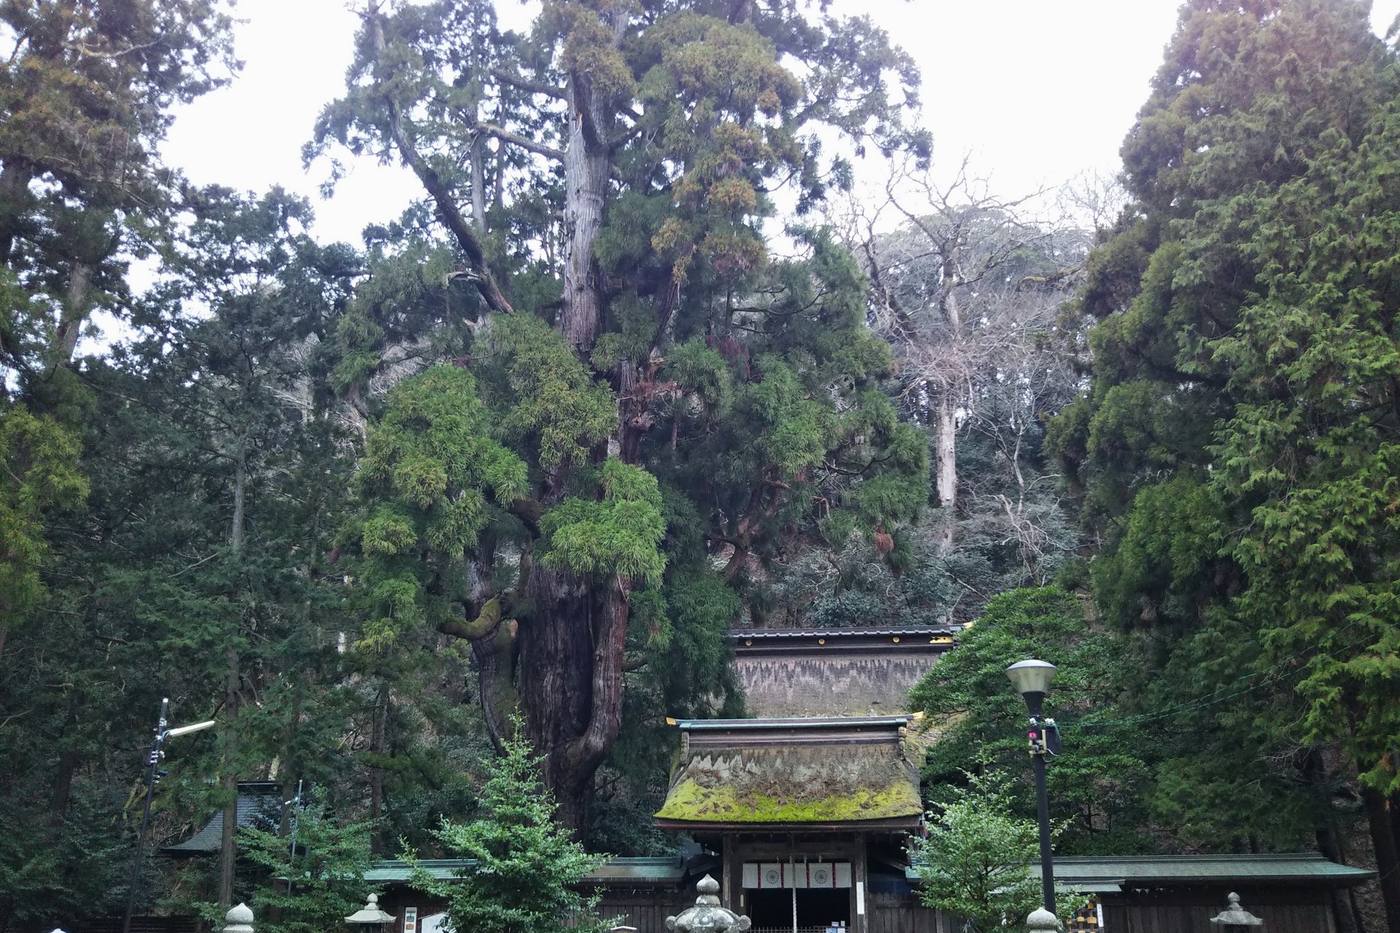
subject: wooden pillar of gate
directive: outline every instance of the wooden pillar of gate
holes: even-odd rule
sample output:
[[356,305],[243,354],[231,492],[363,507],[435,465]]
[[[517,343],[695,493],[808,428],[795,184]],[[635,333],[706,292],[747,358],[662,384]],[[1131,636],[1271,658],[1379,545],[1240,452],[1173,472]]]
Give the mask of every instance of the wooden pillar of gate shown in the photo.
[[871,902],[868,881],[867,854],[867,838],[864,834],[856,833],[852,854],[852,917],[851,928],[854,933],[869,933],[870,929],[869,915],[871,907]]
[[721,854],[721,904],[742,914],[747,912],[745,905],[741,905],[741,892],[742,866],[735,838],[732,834],[726,834],[722,837]]

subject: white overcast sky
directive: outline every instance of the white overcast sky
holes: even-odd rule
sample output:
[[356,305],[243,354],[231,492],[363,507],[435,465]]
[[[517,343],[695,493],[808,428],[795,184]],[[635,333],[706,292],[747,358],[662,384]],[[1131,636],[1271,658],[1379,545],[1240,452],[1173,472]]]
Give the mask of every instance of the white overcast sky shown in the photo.
[[[1009,196],[1060,183],[1086,171],[1116,172],[1118,148],[1142,102],[1176,20],[1176,0],[835,0],[837,13],[868,13],[917,59],[923,75],[923,121],[935,137],[935,163],[951,165],[970,153],[978,174],[989,177],[994,191]],[[180,111],[164,148],[165,157],[197,183],[217,183],[257,192],[278,184],[312,198],[317,207],[317,238],[357,242],[364,224],[394,218],[420,190],[404,169],[359,163],[329,201],[321,200],[317,189],[325,167],[302,170],[300,154],[320,107],[340,94],[358,21],[348,0],[240,0],[236,49],[245,66],[231,86],[208,95]],[[1372,24],[1381,35],[1400,12],[1400,0],[1374,0]],[[497,0],[503,23],[516,26],[528,20],[528,8],[518,0]]]

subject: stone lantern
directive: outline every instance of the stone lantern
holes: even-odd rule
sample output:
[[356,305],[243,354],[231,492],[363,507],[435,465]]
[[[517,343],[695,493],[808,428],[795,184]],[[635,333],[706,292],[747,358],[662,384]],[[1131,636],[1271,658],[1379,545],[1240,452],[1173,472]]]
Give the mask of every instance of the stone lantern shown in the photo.
[[739,915],[721,905],[718,897],[719,883],[708,874],[697,883],[698,896],[695,905],[683,911],[677,916],[667,917],[666,928],[677,933],[742,933],[750,928],[751,922],[749,917]]
[[1210,923],[1227,931],[1235,931],[1250,927],[1263,927],[1263,921],[1246,910],[1241,906],[1240,897],[1237,893],[1231,892],[1228,896],[1228,904],[1227,909],[1210,919]]
[[254,914],[245,903],[241,902],[229,910],[226,914],[223,933],[254,933]]
[[379,907],[376,893],[369,893],[365,906],[351,915],[344,918],[346,923],[369,933],[373,933],[377,929],[383,929],[385,925],[393,923],[396,919],[395,915],[390,915]]

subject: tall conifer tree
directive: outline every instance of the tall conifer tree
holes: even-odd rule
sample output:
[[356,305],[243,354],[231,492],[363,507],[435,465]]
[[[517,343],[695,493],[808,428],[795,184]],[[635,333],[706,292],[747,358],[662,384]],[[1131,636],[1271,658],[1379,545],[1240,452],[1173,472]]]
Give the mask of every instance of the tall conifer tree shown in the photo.
[[[863,327],[862,278],[856,265],[820,232],[794,231],[799,257],[772,256],[763,226],[784,184],[804,209],[850,177],[849,165],[823,155],[818,129],[842,131],[863,147],[928,149],[900,124],[918,83],[914,67],[868,19],[821,16],[797,2],[546,2],[528,37],[498,31],[490,4],[369,5],[347,96],[325,110],[313,152],[337,143],[405,163],[416,174],[453,249],[432,251],[433,272],[401,250],[363,293],[345,339],[344,390],[360,400],[403,359],[394,339],[422,345],[425,333],[400,331],[412,307],[433,308],[472,376],[430,375],[390,397],[384,419],[369,432],[372,465],[362,489],[365,523],[348,539],[363,557],[373,640],[386,652],[397,633],[423,626],[470,640],[482,674],[480,693],[498,737],[517,701],[565,821],[581,826],[593,774],[619,735],[626,671],[656,675],[681,623],[719,644],[739,608],[746,581],[795,534],[842,538],[857,528],[893,527],[926,500],[925,445],[876,387],[889,370],[889,353]],[[482,450],[480,470],[456,460]],[[722,662],[694,675],[722,679]],[[424,448],[412,435],[444,438]]]
[[1212,777],[1237,783],[1241,767],[1266,772],[1287,761],[1293,780],[1261,779],[1261,793],[1233,821],[1255,839],[1288,845],[1288,828],[1309,830],[1329,855],[1341,855],[1331,803],[1337,782],[1360,776],[1392,930],[1400,930],[1400,869],[1394,839],[1400,777],[1392,752],[1400,735],[1395,689],[1400,549],[1395,470],[1400,433],[1400,287],[1394,274],[1400,213],[1395,160],[1400,78],[1396,57],[1369,29],[1367,4],[1344,0],[1270,0],[1240,4],[1197,0],[1186,5],[1149,99],[1122,150],[1133,204],[1091,260],[1084,309],[1095,317],[1093,391],[1059,418],[1054,443],[1086,494],[1088,515],[1108,544],[1093,570],[1100,603],[1110,617],[1154,632],[1175,698],[1200,725],[1181,753],[1177,819],[1194,820],[1214,799]]

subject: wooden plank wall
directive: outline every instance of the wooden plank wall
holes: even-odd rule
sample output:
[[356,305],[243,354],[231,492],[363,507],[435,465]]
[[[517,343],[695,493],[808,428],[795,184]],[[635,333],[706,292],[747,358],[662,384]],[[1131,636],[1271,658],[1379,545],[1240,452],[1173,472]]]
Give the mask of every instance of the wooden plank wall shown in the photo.
[[950,917],[920,904],[915,897],[883,892],[873,892],[869,897],[870,920],[869,933],[958,933],[960,926],[955,924]]
[[[1134,896],[1130,902],[1111,897],[1105,899],[1104,933],[1214,933],[1218,929],[1208,921],[1225,907],[1225,891],[1183,895]],[[1305,889],[1297,892],[1257,892],[1254,901],[1243,895],[1244,906],[1264,920],[1267,933],[1335,933],[1336,929],[1325,893],[1318,889]],[[960,933],[961,925],[956,919],[922,905],[913,897],[889,893],[873,893],[870,898],[870,933]]]
[[695,896],[693,890],[689,894],[689,899],[684,892],[666,891],[647,892],[643,891],[629,892],[604,889],[598,912],[599,916],[638,928],[639,933],[667,933],[665,921],[668,916],[673,916],[694,903]]
[[[1225,908],[1228,890],[1155,894],[1105,895],[1104,900],[1104,933],[1214,933],[1218,928],[1209,923],[1210,919]],[[1241,887],[1242,905],[1265,922],[1261,929],[1271,933],[1335,933],[1334,919],[1324,889],[1307,888],[1291,891],[1272,889],[1250,891]]]

